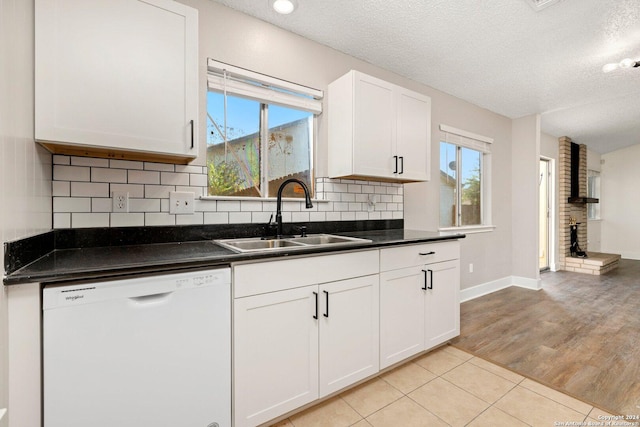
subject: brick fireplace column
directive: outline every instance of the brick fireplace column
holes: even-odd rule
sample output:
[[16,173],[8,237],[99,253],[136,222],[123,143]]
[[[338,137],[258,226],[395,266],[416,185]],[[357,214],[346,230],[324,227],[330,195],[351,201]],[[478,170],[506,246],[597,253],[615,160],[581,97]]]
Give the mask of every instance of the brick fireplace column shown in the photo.
[[[559,138],[559,226],[559,238],[558,236],[559,256],[558,269],[564,270],[566,266],[566,259],[570,257],[570,247],[571,243],[570,226],[571,218],[574,218],[578,224],[578,243],[583,251],[587,251],[587,209],[586,204],[569,203],[568,200],[571,194],[571,146],[572,140],[568,137],[564,136]],[[587,193],[587,150],[585,144],[579,144],[579,195],[585,197]]]

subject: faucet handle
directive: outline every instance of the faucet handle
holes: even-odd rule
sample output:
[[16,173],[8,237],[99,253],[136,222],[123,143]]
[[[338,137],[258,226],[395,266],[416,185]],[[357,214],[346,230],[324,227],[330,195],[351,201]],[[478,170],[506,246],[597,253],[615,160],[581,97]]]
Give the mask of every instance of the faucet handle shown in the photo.
[[264,224],[264,234],[263,239],[266,239],[275,236],[277,233],[275,229],[276,225],[276,224],[272,222],[273,218],[273,212],[270,217],[268,222]]
[[300,231],[301,234],[301,237],[307,237],[307,226],[301,226],[299,227],[296,228]]

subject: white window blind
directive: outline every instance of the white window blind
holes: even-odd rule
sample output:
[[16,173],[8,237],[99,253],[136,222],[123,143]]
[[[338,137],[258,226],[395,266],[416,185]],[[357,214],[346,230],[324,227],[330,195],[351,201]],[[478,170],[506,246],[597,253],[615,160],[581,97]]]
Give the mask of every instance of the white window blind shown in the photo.
[[465,131],[446,125],[442,124],[440,125],[441,137],[441,141],[468,148],[485,153],[491,153],[491,145],[493,142],[493,138],[491,138]]
[[317,114],[322,113],[322,105],[323,91],[279,79],[263,74],[224,63],[208,58],[208,89],[223,92],[264,103],[291,107]]

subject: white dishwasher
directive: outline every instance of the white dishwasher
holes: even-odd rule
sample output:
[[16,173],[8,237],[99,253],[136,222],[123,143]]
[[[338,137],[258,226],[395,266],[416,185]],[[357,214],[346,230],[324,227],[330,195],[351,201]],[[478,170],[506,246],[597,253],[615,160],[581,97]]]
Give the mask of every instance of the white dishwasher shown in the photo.
[[230,269],[217,269],[92,283],[46,286],[43,291],[43,375],[44,427],[231,427],[231,358]]

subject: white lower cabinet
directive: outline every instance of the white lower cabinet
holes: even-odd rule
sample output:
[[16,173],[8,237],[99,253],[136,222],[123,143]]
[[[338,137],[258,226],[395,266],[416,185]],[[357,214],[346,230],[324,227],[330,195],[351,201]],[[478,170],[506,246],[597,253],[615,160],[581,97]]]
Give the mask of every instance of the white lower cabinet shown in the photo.
[[459,334],[459,245],[457,241],[400,246],[390,248],[233,265],[234,322],[233,327],[233,398],[235,427],[257,426],[374,375],[382,369],[443,343]]
[[[261,271],[267,293],[234,298],[234,418],[236,427],[256,426],[377,373],[379,369],[379,294],[378,251],[368,251],[329,258],[325,256],[234,266],[234,295],[244,295],[247,289],[255,289],[255,285],[243,282],[253,277],[256,271]],[[320,282],[329,277],[334,279],[338,271],[367,271],[375,274],[273,291],[279,282],[286,287],[292,286],[290,271],[303,263],[309,272],[297,280],[303,285],[310,281]]]
[[381,267],[396,269],[380,272],[380,368],[384,369],[409,357],[443,343],[459,334],[459,251],[457,242],[406,246],[381,250]]
[[255,426],[312,401],[318,398],[318,348],[319,344],[317,322],[311,318],[315,310],[315,300],[313,292],[317,292],[317,285],[299,288],[241,298],[234,300],[234,404],[235,427]]
[[323,397],[378,372],[379,365],[379,277],[378,274],[320,285],[319,302],[321,304],[319,317],[320,365],[320,397]]

